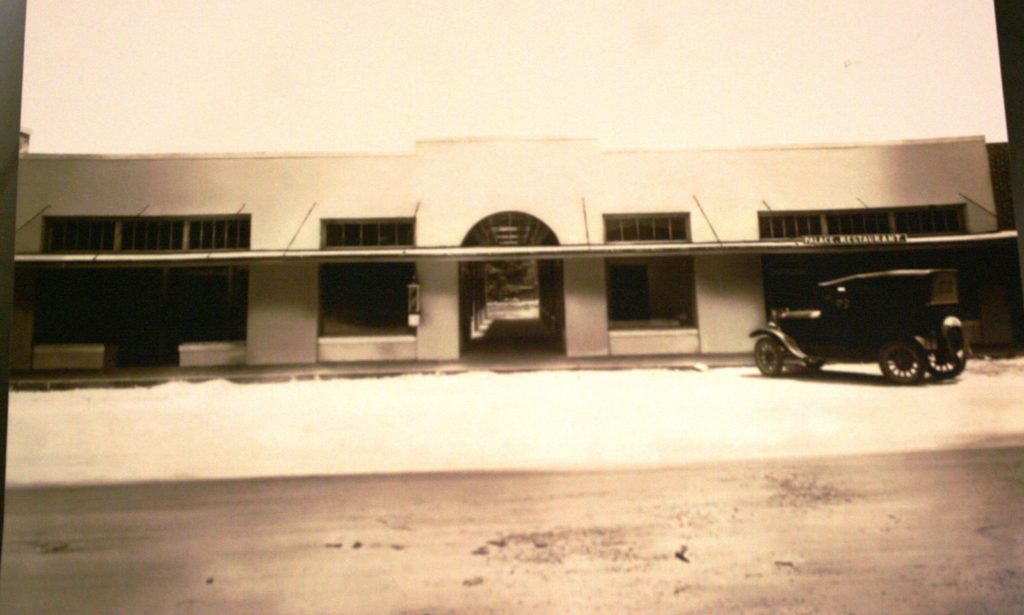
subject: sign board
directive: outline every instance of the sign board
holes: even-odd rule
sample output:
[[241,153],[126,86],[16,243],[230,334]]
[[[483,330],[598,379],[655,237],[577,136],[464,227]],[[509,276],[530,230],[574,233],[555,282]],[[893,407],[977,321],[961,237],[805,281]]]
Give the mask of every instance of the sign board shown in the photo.
[[857,245],[880,244],[895,244],[908,242],[906,233],[882,233],[880,234],[868,234],[801,236],[798,241],[803,244],[812,245]]

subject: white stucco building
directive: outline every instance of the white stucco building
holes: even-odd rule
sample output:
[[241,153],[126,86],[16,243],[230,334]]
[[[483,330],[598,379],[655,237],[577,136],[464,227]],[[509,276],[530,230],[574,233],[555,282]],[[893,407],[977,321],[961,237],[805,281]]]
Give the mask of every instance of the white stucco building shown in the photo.
[[[589,139],[484,139],[420,141],[409,154],[181,155],[110,156],[24,154],[20,163],[16,247],[16,292],[12,358],[15,369],[55,369],[143,365],[289,364],[391,360],[444,360],[526,344],[541,352],[573,356],[736,353],[750,350],[749,334],[774,304],[796,302],[815,282],[851,272],[909,266],[942,266],[960,269],[964,309],[977,343],[1009,343],[1020,329],[1014,231],[999,230],[986,143],[975,137],[910,142],[717,150],[605,151]],[[497,271],[484,263],[525,261],[540,305],[536,317],[502,333],[491,322],[486,277]]]

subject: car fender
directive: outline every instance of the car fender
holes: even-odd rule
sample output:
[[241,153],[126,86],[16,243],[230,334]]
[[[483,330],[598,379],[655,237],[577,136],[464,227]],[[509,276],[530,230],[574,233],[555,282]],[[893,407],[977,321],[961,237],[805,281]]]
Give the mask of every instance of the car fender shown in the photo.
[[755,338],[766,336],[770,336],[776,339],[794,356],[802,360],[809,358],[807,354],[803,352],[792,338],[777,328],[769,326],[765,328],[760,328],[752,332],[748,337]]

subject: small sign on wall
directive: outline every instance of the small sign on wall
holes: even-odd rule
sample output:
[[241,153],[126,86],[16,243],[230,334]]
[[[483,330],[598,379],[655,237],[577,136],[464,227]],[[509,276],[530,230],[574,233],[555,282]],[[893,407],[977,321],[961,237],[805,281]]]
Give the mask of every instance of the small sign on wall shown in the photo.
[[418,327],[420,323],[420,312],[421,308],[420,297],[420,285],[414,276],[413,281],[408,284],[408,325],[411,327]]

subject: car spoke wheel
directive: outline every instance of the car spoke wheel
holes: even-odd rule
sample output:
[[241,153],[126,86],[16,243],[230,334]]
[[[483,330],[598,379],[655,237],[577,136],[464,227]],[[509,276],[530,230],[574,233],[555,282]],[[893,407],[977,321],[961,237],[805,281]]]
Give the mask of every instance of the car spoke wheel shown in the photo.
[[933,352],[928,353],[927,360],[927,370],[935,379],[953,379],[960,375],[964,370],[966,366],[966,358],[962,351],[953,354],[940,357],[937,353]]
[[783,363],[786,351],[782,344],[772,337],[761,337],[755,345],[754,354],[755,362],[758,368],[764,376],[775,377],[781,375],[783,371]]
[[905,342],[894,342],[884,346],[880,353],[879,362],[883,374],[889,381],[899,384],[915,384],[921,381],[925,373],[926,357],[917,345]]

